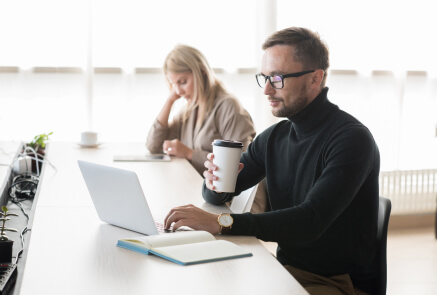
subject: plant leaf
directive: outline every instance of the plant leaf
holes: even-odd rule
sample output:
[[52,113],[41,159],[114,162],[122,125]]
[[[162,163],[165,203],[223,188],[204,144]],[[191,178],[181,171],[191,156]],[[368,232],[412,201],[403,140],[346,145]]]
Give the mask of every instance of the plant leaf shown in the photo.
[[1,207],[2,211],[6,213],[8,210],[6,206],[3,206]]
[[18,230],[13,228],[5,228],[2,230],[7,231],[14,232],[18,232]]
[[6,216],[20,216],[18,214],[14,213],[7,213]]

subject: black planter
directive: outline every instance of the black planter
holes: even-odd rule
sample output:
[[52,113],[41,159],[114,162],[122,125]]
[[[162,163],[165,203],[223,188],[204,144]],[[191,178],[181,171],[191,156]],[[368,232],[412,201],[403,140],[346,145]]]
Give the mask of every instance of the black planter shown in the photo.
[[0,262],[7,263],[11,263],[12,261],[13,243],[15,241],[9,240],[5,241],[0,241]]
[[[30,169],[33,171],[31,172],[36,174],[39,170],[39,173],[41,173],[42,167],[43,162],[38,161],[35,159],[38,159],[43,160],[45,155],[45,149],[38,148],[40,149],[37,150],[37,154],[35,154],[31,152],[27,152],[27,155],[31,157],[32,157],[31,164],[32,162],[32,168]],[[38,170],[37,167],[36,167],[38,164]]]

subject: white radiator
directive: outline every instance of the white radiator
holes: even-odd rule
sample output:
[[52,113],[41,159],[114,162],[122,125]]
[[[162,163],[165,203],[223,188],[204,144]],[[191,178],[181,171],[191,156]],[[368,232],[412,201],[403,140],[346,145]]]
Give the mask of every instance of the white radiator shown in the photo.
[[396,171],[380,172],[379,183],[380,191],[380,195],[391,199],[392,203],[392,215],[398,215],[417,214],[432,213],[436,211],[437,185],[437,169],[433,169],[429,170],[414,170]]

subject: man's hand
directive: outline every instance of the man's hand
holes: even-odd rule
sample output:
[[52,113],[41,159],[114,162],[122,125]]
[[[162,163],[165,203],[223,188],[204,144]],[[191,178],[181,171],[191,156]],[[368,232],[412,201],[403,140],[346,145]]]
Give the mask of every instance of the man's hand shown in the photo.
[[[214,154],[210,153],[206,156],[208,160],[204,162],[204,166],[208,169],[202,173],[205,178],[205,183],[207,188],[213,191],[217,188],[213,185],[213,179],[214,181],[219,180],[217,176],[213,174],[213,171],[219,170],[217,166],[213,164]],[[243,163],[239,163],[239,172],[244,168],[244,164]]]
[[207,212],[193,205],[187,205],[174,208],[168,213],[164,221],[165,229],[169,229],[173,223],[173,231],[177,230],[180,226],[187,226],[193,229],[198,230],[202,230],[207,231],[214,235],[219,234],[221,229],[218,223],[218,215]]
[[174,156],[181,158],[185,158],[191,161],[192,157],[193,150],[188,147],[181,142],[177,139],[173,139],[175,140],[165,140],[163,144],[163,152],[169,155]]

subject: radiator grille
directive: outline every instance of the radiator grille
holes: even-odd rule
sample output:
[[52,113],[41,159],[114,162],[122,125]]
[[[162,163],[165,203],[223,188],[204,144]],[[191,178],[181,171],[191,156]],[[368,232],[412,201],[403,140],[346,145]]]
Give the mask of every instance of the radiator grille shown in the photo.
[[397,215],[418,214],[431,213],[436,211],[437,185],[437,169],[433,169],[429,170],[411,170],[380,172],[379,183],[380,195],[387,197],[392,200],[392,214]]

